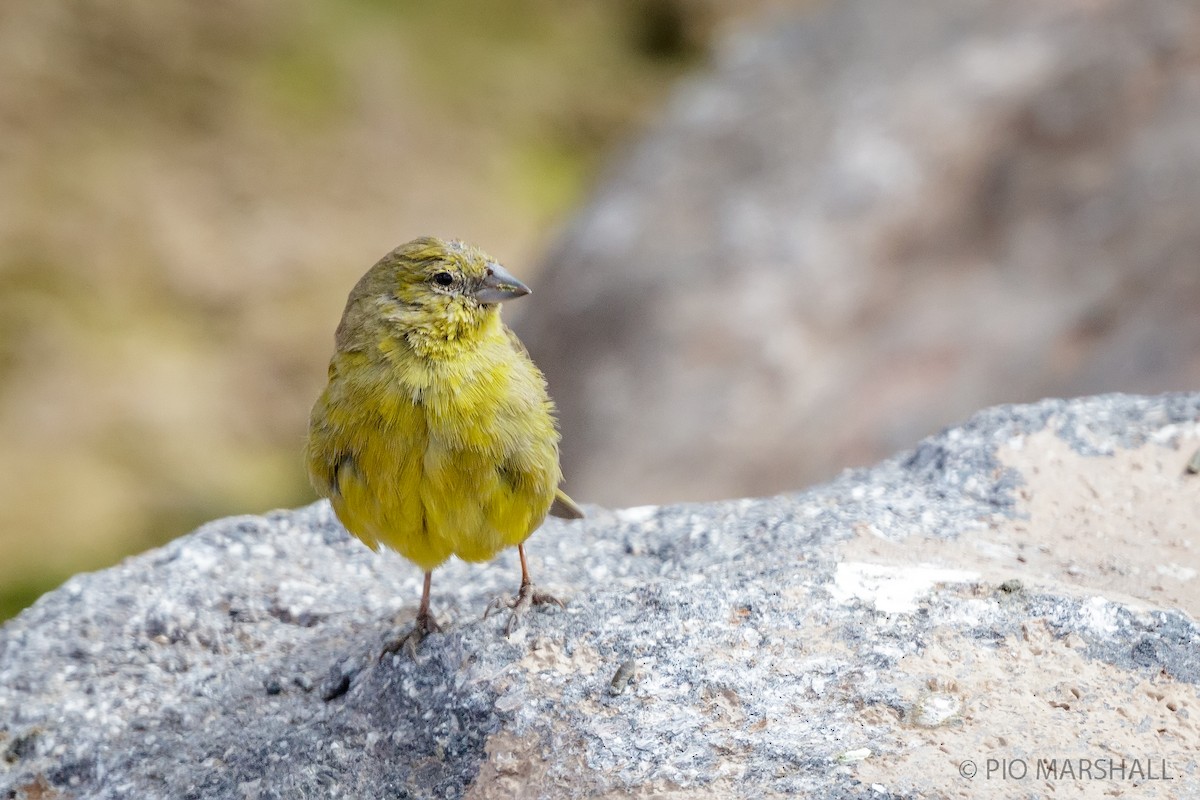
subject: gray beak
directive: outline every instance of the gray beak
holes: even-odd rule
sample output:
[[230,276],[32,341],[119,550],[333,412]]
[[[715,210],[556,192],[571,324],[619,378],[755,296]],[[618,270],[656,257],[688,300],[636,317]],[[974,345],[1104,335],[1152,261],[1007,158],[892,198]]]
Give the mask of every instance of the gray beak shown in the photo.
[[473,292],[473,297],[482,303],[488,304],[501,302],[530,294],[531,290],[523,283],[498,264],[493,262],[488,265],[487,275],[482,282],[480,288]]

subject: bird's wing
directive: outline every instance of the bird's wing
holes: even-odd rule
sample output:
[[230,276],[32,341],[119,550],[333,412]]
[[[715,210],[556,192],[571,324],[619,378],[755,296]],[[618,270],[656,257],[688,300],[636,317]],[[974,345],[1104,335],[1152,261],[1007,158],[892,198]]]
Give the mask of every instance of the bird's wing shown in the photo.
[[[585,514],[579,506],[560,488],[555,491],[555,496],[549,511],[550,516],[571,520],[584,518]],[[505,327],[505,332],[514,350],[532,364],[527,349],[511,328]]]
[[506,325],[504,325],[504,332],[514,350],[528,359],[529,354],[527,349],[513,330]]

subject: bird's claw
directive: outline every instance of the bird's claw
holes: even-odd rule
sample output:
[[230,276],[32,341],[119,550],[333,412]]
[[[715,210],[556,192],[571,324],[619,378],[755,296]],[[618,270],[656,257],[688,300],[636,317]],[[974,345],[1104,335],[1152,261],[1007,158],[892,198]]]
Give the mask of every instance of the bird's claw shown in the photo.
[[381,663],[386,656],[403,650],[407,651],[411,658],[416,659],[417,647],[428,634],[442,632],[442,628],[435,620],[431,614],[418,614],[414,622],[414,627],[404,635],[386,642],[378,659]]
[[523,584],[515,598],[496,597],[490,602],[485,610],[484,616],[485,620],[492,612],[507,608],[512,612],[505,627],[505,635],[510,636],[517,626],[522,616],[535,606],[553,604],[565,609],[565,604],[555,596],[539,590],[532,584]]

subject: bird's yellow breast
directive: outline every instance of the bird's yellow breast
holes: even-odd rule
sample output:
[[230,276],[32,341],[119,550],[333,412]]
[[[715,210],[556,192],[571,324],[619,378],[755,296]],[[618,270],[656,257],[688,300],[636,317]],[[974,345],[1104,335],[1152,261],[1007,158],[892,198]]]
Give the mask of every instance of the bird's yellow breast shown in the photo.
[[309,470],[315,485],[329,497],[339,518],[351,532],[374,549],[384,544],[428,571],[453,554],[470,561],[489,560],[500,550],[523,542],[544,519],[561,477],[558,464],[557,435],[543,378],[524,352],[515,348],[497,321],[496,331],[454,357],[431,359],[418,356],[400,340],[384,339],[376,352],[337,353],[331,363],[329,384],[313,411],[308,454]]

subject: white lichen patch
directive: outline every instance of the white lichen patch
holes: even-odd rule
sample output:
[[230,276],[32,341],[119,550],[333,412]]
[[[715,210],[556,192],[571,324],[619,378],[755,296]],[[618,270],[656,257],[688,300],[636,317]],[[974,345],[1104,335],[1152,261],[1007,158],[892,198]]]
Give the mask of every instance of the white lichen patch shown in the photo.
[[926,565],[902,566],[898,567],[868,563],[853,562],[838,564],[830,591],[836,601],[845,604],[857,601],[870,605],[885,613],[910,613],[916,610],[918,601],[939,585],[970,583],[979,580],[979,574],[973,571],[959,570]]
[[920,698],[911,709],[911,720],[914,725],[924,728],[935,728],[940,727],[960,715],[963,708],[962,698],[953,693],[945,691],[931,691]]

